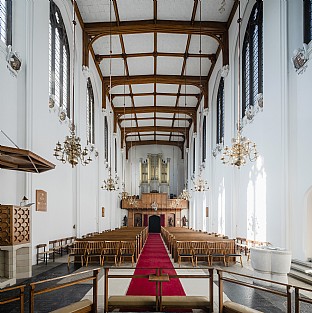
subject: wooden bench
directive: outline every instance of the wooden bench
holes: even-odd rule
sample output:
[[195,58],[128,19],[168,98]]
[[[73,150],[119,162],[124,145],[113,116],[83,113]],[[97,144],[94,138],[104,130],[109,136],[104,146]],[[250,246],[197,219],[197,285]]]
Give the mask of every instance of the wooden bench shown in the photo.
[[156,306],[156,297],[154,296],[139,296],[113,295],[115,296],[110,296],[108,299],[107,307],[105,311],[106,312],[110,312],[115,309],[117,308],[122,309],[122,308],[127,309],[133,309],[140,308],[149,309],[155,310]]
[[73,303],[62,308],[52,311],[50,312],[53,313],[84,313],[93,312],[93,303],[89,299],[85,299],[78,302]]
[[223,313],[264,313],[261,311],[259,311],[245,306],[231,301],[225,301],[223,304]]
[[208,298],[205,296],[162,296],[161,299],[161,311],[169,309],[201,309],[207,312],[211,312],[213,311],[211,307],[212,305]]

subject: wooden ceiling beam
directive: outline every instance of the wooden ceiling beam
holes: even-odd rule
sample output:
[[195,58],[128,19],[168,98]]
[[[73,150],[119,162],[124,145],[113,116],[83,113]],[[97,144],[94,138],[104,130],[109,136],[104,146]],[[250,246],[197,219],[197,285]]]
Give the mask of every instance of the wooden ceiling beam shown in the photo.
[[185,114],[189,116],[193,119],[196,115],[196,108],[194,107],[180,107],[160,106],[155,107],[153,106],[141,106],[139,107],[125,107],[127,108],[120,107],[116,107],[114,108],[114,112],[117,116],[118,118],[123,115],[126,114],[148,113],[158,112],[159,113],[176,113]]
[[[173,135],[169,133],[167,134],[154,133],[152,134],[142,134],[141,132],[140,136],[142,137],[147,136],[164,136],[169,137]],[[128,134],[127,133],[126,138],[133,137],[137,136],[137,134]],[[184,138],[184,135],[182,134],[175,134],[174,137],[180,137]]]
[[94,37],[110,35],[150,33],[169,33],[207,35],[219,35],[227,31],[227,22],[205,21],[197,21],[191,22],[187,21],[167,20],[156,20],[143,20],[118,22],[101,22],[85,23],[84,27],[89,36]]
[[[131,76],[127,77],[121,76],[112,76],[111,81],[112,87],[120,85],[144,84],[158,83],[163,84],[178,84],[178,85],[182,84],[193,85],[201,88],[203,84],[208,84],[208,81],[206,77],[193,76],[171,75],[137,75],[135,76]],[[110,80],[110,76],[104,76],[103,78],[107,88],[109,88]]]
[[[197,93],[170,93],[160,92],[156,92],[156,94],[153,92],[149,92],[151,93],[135,93],[131,94],[135,97],[150,96],[156,95],[157,96],[172,96],[177,97],[177,95],[181,96],[181,97],[185,96],[190,97],[194,97],[199,98],[201,94]],[[125,94],[121,93],[115,93],[117,94],[112,94],[112,99],[115,99],[113,98],[118,97],[131,96],[130,92]]]
[[129,127],[121,128],[121,133],[124,134],[146,132],[168,132],[168,133],[172,132],[184,134],[188,132],[189,131],[188,128],[183,127],[179,127],[155,126],[144,126],[140,127]]
[[211,54],[201,54],[203,55],[192,53],[180,53],[160,52],[148,52],[144,53],[137,53],[123,54],[125,53],[117,54],[112,54],[111,56],[108,54],[102,55],[104,54],[98,54],[95,56],[96,62],[100,62],[104,59],[115,58],[113,59],[120,58],[124,59],[127,58],[148,57],[167,57],[188,58],[198,58],[202,57],[203,58],[207,58],[211,60],[215,60],[216,56],[216,54],[215,53]]
[[[130,118],[119,118],[119,123],[125,121],[130,121],[136,119],[134,118],[128,117]],[[137,120],[152,120],[155,118],[151,117],[137,117]],[[158,117],[155,119],[160,120],[168,120],[172,121],[172,118],[166,117]],[[190,123],[191,123],[191,119],[187,118],[176,118],[176,120],[187,121]]]

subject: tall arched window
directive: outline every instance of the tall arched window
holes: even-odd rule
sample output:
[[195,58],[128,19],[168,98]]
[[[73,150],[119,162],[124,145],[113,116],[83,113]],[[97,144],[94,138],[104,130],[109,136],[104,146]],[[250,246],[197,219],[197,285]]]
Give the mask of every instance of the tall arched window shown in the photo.
[[91,80],[92,79],[88,78],[87,83],[87,119],[88,135],[88,139],[89,143],[94,144],[95,144],[95,120],[95,115],[94,108],[95,110],[94,97],[93,89],[92,85]]
[[202,162],[205,162],[206,156],[206,142],[207,138],[206,134],[207,130],[206,120],[206,116],[204,116],[203,121],[202,138]]
[[104,158],[107,163],[108,161],[108,121],[106,115],[104,118]]
[[304,43],[309,44],[309,43],[312,39],[312,0],[304,0]]
[[246,108],[254,105],[258,94],[263,92],[263,5],[262,0],[257,0],[257,1],[252,10],[247,26],[244,38],[242,53],[242,117],[244,117]]
[[218,89],[217,100],[217,120],[216,139],[216,143],[218,144],[222,143],[224,135],[224,79],[222,76],[221,78]]
[[8,45],[12,45],[12,0],[0,0],[0,40],[6,44],[8,47]]
[[50,96],[54,97],[55,104],[65,110],[69,118],[70,116],[70,57],[68,40],[64,23],[59,9],[52,0],[50,0],[50,13],[49,36],[49,88]]
[[196,159],[195,160],[196,156],[196,150],[195,141],[195,137],[193,140],[193,173],[195,173]]

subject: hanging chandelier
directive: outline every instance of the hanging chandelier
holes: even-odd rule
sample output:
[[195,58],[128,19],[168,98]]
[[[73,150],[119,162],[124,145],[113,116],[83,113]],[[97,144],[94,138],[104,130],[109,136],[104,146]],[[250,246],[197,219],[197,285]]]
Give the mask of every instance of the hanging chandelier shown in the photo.
[[110,166],[108,170],[109,172],[108,178],[103,180],[103,185],[100,187],[104,190],[108,191],[112,191],[119,190],[119,188],[118,181],[119,183],[119,178],[116,173],[114,176],[113,176],[111,172],[111,168]]
[[200,171],[198,176],[196,179],[193,175],[192,179],[193,187],[191,190],[198,192],[201,192],[208,191],[209,188],[207,180],[203,179],[202,176],[202,168],[200,168]]
[[67,162],[71,164],[72,168],[76,166],[80,162],[84,167],[92,161],[91,155],[94,154],[95,157],[98,156],[93,146],[82,149],[81,145],[81,141],[80,137],[76,136],[74,118],[75,115],[74,110],[74,106],[75,100],[74,95],[75,91],[74,89],[75,85],[74,80],[75,74],[74,76],[75,57],[76,53],[75,48],[76,20],[75,7],[75,0],[74,0],[73,5],[73,56],[72,79],[72,115],[73,115],[71,124],[69,128],[70,130],[70,135],[65,137],[63,145],[58,141],[55,147],[53,156],[58,160],[65,164]]
[[252,162],[256,160],[258,156],[257,150],[256,148],[256,144],[251,141],[247,138],[241,135],[240,102],[240,47],[241,27],[240,4],[240,0],[238,3],[239,17],[237,21],[239,26],[238,31],[238,75],[237,98],[237,133],[235,138],[232,138],[232,146],[230,147],[226,146],[223,151],[223,156],[222,154],[221,160],[224,164],[228,164],[233,165],[239,168],[245,164],[248,159]]
[[187,188],[187,185],[185,185],[185,187],[179,196],[180,199],[183,200],[188,200],[186,201],[190,200],[191,196]]

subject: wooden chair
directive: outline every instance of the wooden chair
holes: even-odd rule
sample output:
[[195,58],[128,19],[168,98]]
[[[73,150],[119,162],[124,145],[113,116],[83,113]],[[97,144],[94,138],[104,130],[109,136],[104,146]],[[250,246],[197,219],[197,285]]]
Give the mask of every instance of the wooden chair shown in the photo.
[[120,244],[120,260],[119,264],[121,265],[122,261],[123,258],[127,257],[131,258],[132,266],[132,268],[135,262],[134,260],[135,254],[135,243],[132,241],[121,241]]
[[116,267],[118,264],[118,259],[120,251],[120,241],[105,241],[105,243],[102,252],[102,262],[103,266],[106,258],[107,260],[109,257],[113,257]]
[[207,259],[208,264],[209,266],[209,258],[208,243],[204,241],[194,241],[192,242],[193,246],[193,257],[195,264],[196,268],[198,263],[198,258],[202,258]]
[[83,266],[86,253],[87,249],[88,243],[87,241],[75,241],[73,247],[72,247],[69,249],[68,258],[68,267],[69,269],[70,260],[71,256],[73,256],[75,262],[75,257],[80,258],[81,265]]
[[55,255],[58,254],[58,255],[62,255],[62,251],[61,242],[60,240],[51,240],[53,241],[49,241],[49,250],[53,250]]
[[99,258],[100,263],[101,267],[103,263],[102,258],[102,253],[104,246],[104,241],[88,241],[85,258],[86,262],[86,266],[88,266],[89,260],[89,259],[97,257]]
[[[241,265],[241,267],[243,267],[242,256],[240,250],[241,249],[237,250],[236,247],[237,247],[235,243],[235,238],[234,241],[234,248],[232,252],[227,252],[225,255],[226,260],[228,267],[231,258],[235,260],[237,263],[236,258],[239,257],[239,261]],[[226,247],[226,251],[230,251],[231,249],[231,245],[232,244],[228,243],[228,247]]]
[[55,255],[54,250],[46,250],[47,244],[39,244],[36,246],[37,252],[36,261],[38,266],[39,261],[43,261],[46,265],[49,258],[50,260],[50,255],[52,255],[53,263],[55,260]]
[[227,247],[227,243],[225,242],[214,242],[214,246],[210,255],[210,265],[212,265],[214,259],[216,258],[223,260],[224,266],[226,266],[226,255],[227,251],[226,249]]
[[191,262],[192,262],[192,266],[194,266],[193,251],[192,242],[190,241],[177,241],[177,247],[178,263],[180,268],[182,258],[190,258]]

